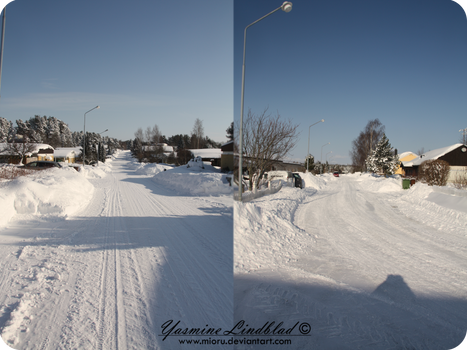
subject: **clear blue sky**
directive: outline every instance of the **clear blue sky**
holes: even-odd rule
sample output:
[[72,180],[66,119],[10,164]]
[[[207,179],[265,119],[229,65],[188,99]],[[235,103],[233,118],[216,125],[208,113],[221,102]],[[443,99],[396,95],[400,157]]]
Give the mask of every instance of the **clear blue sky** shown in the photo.
[[[458,143],[461,135],[458,130],[467,127],[467,17],[461,6],[451,0],[390,0],[343,0],[325,1],[293,0],[293,10],[289,13],[278,11],[248,29],[247,42],[245,94],[245,114],[250,107],[254,112],[262,112],[266,106],[271,112],[293,120],[302,130],[298,144],[291,157],[303,161],[307,153],[309,126],[322,119],[326,121],[311,127],[310,153],[319,161],[322,152],[324,162],[326,153],[333,163],[350,164],[349,152],[353,141],[364,128],[368,121],[377,118],[384,124],[391,144],[400,153],[407,151],[416,152],[423,147],[426,151]],[[248,25],[281,5],[283,1],[259,0],[234,0],[234,114],[237,121],[240,115],[241,78],[244,28]]]
[[202,119],[206,135],[218,142],[226,141],[226,130],[233,118],[233,2],[213,0],[194,1],[188,0],[155,1],[151,0],[99,0],[64,1],[60,0],[16,0],[7,4],[3,70],[1,83],[0,116],[12,121],[18,119],[27,120],[35,115],[53,116],[66,122],[72,131],[83,131],[84,113],[97,105],[102,106],[86,116],[86,130],[97,132],[109,129],[106,135],[123,140],[133,138],[138,127],[144,128],[157,124],[164,135],[190,134],[196,118]]

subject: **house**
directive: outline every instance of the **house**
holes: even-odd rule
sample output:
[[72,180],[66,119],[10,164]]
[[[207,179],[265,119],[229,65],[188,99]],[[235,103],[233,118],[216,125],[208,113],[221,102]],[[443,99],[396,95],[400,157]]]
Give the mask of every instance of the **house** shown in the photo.
[[148,145],[142,146],[142,150],[144,155],[146,159],[155,161],[153,160],[161,161],[172,155],[175,155],[175,150],[173,146],[169,146],[165,143],[159,143],[155,145]]
[[19,164],[21,160],[21,156],[9,148],[9,144],[5,143],[0,143],[0,163],[15,164]]
[[402,169],[407,177],[418,177],[419,171],[419,167],[421,163],[427,160],[434,160],[438,159],[446,161],[450,166],[450,174],[447,182],[453,182],[458,172],[465,172],[467,168],[467,146],[460,143],[449,146],[433,150],[425,153],[409,161],[402,162]]
[[54,154],[55,161],[60,162],[71,163],[75,163],[78,155],[81,154],[81,147],[65,147],[61,148],[56,148]]
[[[25,165],[30,162],[38,160],[54,161],[54,148],[48,144],[30,143],[2,143],[0,146],[0,162],[7,163],[19,164],[22,160]],[[23,160],[20,154],[24,154]],[[18,151],[13,150],[16,148]]]
[[401,162],[398,166],[397,171],[396,169],[395,174],[399,174],[400,175],[405,176],[405,173],[402,168],[402,162],[407,162],[412,160],[418,157],[419,156],[412,152],[405,152],[398,155],[399,157],[399,161]]
[[191,149],[188,151],[192,154],[193,158],[200,157],[202,158],[203,162],[211,162],[212,167],[213,166],[221,166],[221,149],[217,148],[208,148],[204,149]]
[[234,141],[230,141],[220,146],[221,152],[220,166],[222,170],[229,171],[233,171],[234,169]]

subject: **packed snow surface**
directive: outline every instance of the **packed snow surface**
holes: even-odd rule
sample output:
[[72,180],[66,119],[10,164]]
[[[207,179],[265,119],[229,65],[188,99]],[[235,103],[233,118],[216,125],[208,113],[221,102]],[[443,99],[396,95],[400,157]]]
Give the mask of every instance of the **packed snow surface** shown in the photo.
[[[431,187],[417,182],[410,190],[403,190],[400,177],[386,178],[364,174],[342,175],[336,178],[331,175],[315,176],[308,174],[301,174],[307,187],[302,190],[285,186],[280,192],[245,203],[234,203],[235,240],[234,245],[234,312],[236,321],[245,320],[250,327],[259,328],[268,322],[282,323],[286,329],[296,324],[308,325],[309,332],[299,333],[295,328],[295,337],[289,337],[293,343],[284,348],[299,349],[453,349],[465,338],[467,329],[467,204],[466,191],[449,188]],[[252,344],[240,345],[238,349],[266,348]],[[273,338],[282,340],[287,336]]]
[[[190,173],[168,166],[136,163],[127,152],[119,152],[114,159],[94,167],[88,166],[79,173],[72,169],[45,170],[16,180],[2,182],[0,186],[0,204],[6,216],[2,216],[0,232],[0,334],[5,344],[16,349],[190,349],[179,342],[193,337],[161,337],[162,325],[170,320],[182,327],[204,327],[208,324],[225,329],[231,327],[233,311],[233,229],[232,196],[228,184],[223,183],[221,173],[212,168],[195,171],[197,176],[204,176],[220,190],[193,196],[199,180],[192,180]],[[171,172],[189,189],[180,194],[178,183],[156,178]]]

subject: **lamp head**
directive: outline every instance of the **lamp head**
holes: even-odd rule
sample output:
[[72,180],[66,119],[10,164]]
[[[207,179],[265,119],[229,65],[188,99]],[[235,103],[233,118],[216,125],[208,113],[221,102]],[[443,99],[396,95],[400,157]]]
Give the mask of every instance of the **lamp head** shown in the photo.
[[324,119],[322,119],[321,122],[324,122]]
[[285,1],[282,5],[281,7],[283,11],[287,13],[291,11],[292,9],[292,3],[288,1]]

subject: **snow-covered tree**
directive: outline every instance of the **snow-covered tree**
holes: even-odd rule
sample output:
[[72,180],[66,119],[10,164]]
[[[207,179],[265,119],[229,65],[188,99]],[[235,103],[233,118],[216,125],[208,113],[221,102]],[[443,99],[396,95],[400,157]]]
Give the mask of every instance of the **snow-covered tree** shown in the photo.
[[4,118],[0,117],[0,143],[5,143],[11,141],[14,134],[14,130],[12,124],[12,122],[7,120]]
[[391,146],[388,139],[384,133],[383,136],[377,145],[374,151],[367,157],[366,162],[366,166],[368,171],[375,173],[381,173],[385,175],[393,175],[399,163],[398,157]]
[[57,118],[53,117],[49,117],[47,120],[46,136],[44,139],[45,142],[55,148],[62,147],[60,128],[60,122]]
[[61,147],[70,147],[74,146],[73,141],[72,133],[69,128],[67,124],[60,120],[59,121],[60,135],[61,143]]

